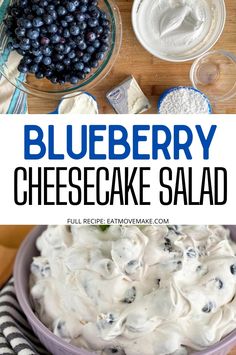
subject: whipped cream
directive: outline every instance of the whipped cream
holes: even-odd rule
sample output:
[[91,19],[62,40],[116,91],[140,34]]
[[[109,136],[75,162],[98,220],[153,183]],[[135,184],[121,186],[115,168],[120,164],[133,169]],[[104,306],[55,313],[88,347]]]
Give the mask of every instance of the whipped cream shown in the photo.
[[161,52],[167,55],[176,55],[188,52],[197,47],[204,39],[210,30],[213,19],[213,12],[207,0],[140,0],[135,17],[137,29],[142,41],[154,55]]
[[221,226],[110,226],[105,232],[96,226],[51,226],[37,239],[37,246],[41,255],[34,258],[31,267],[30,288],[36,312],[43,323],[58,336],[77,346],[85,348],[98,354],[139,355],[160,355],[169,354],[182,355],[190,353],[194,350],[201,350],[219,341],[236,328],[236,244],[231,241],[228,230]]

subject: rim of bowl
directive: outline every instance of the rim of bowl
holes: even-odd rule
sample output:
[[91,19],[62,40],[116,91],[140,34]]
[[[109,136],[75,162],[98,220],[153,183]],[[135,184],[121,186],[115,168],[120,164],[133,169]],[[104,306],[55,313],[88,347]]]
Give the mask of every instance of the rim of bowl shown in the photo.
[[49,90],[39,89],[36,87],[31,85],[26,82],[22,82],[18,79],[10,80],[4,71],[4,67],[7,67],[6,62],[0,67],[0,71],[3,76],[14,86],[18,89],[28,94],[43,98],[54,99],[63,99],[70,98],[86,91],[89,89],[93,88],[104,79],[105,79],[110,72],[117,59],[121,47],[122,39],[122,20],[119,8],[114,0],[103,0],[106,5],[108,11],[110,16],[112,25],[111,40],[111,47],[108,52],[106,57],[99,67],[98,67],[94,73],[79,85],[74,86],[59,90]]
[[[203,54],[194,61],[191,67],[189,75],[192,84],[195,89],[199,90],[195,80],[194,81],[194,76],[196,69],[197,66],[199,62],[200,61],[209,55],[220,54],[221,54],[229,58],[235,62],[235,66],[236,64],[236,55],[233,53],[229,51],[221,49],[209,51]],[[228,93],[227,93],[222,96],[216,96],[214,99],[212,96],[211,100],[214,101],[212,102],[219,101],[223,102],[231,99],[236,96],[236,89],[235,91],[236,85],[236,80],[234,86],[230,89]]]
[[[37,329],[41,333],[46,337],[50,337],[57,345],[64,347],[62,348],[68,347],[72,350],[79,353],[80,350],[83,350],[84,355],[92,355],[95,353],[82,348],[73,345],[69,343],[58,337],[45,326],[39,319],[33,311],[32,307],[30,305],[30,301],[27,301],[24,296],[24,292],[20,280],[20,276],[22,272],[21,268],[24,256],[24,252],[23,252],[30,242],[42,233],[48,225],[40,225],[35,227],[28,233],[18,249],[14,265],[13,272],[14,282],[16,294],[19,303],[21,307],[23,312],[27,318],[30,317],[30,321]],[[236,344],[236,329],[229,334],[221,340],[215,344],[201,351],[194,351],[191,355],[213,355],[227,349],[227,351],[231,348]],[[225,227],[230,227],[230,225],[226,225]]]
[[227,16],[225,0],[220,0],[221,2],[223,13],[222,11],[222,16],[220,24],[220,30],[214,41],[212,42],[211,46],[206,49],[199,54],[191,55],[189,57],[180,59],[176,58],[176,59],[160,54],[154,53],[146,44],[144,40],[142,40],[140,33],[137,29],[136,22],[136,13],[139,7],[143,0],[134,0],[132,7],[131,18],[132,26],[137,39],[144,49],[146,50],[155,57],[165,61],[176,63],[179,63],[186,62],[194,60],[203,55],[212,49],[213,46],[217,43],[223,32],[225,27],[226,19]]

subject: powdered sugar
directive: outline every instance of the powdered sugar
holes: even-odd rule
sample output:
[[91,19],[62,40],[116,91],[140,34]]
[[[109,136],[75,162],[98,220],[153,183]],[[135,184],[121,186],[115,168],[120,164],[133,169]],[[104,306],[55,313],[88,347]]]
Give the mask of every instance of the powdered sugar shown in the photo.
[[192,88],[186,87],[178,87],[180,88],[175,88],[167,93],[164,97],[160,102],[159,109],[159,114],[207,114],[211,113],[210,105],[208,99],[201,93]]

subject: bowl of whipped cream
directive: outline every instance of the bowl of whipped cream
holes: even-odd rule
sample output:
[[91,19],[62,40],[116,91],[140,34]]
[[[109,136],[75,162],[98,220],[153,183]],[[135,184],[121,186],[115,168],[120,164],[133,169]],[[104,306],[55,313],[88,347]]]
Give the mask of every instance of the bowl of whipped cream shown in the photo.
[[226,355],[236,343],[236,226],[210,226],[206,225],[194,226],[112,226],[104,228],[100,226],[40,226],[35,228],[24,241],[17,255],[14,270],[15,287],[18,300],[30,324],[44,346],[54,355],[87,355],[91,354],[106,355],[173,355],[202,354]]
[[226,19],[226,9],[224,0],[134,0],[132,11],[132,25],[137,38],[142,46],[153,55],[164,60],[175,62],[182,62],[195,59],[208,51],[217,42],[223,31]]

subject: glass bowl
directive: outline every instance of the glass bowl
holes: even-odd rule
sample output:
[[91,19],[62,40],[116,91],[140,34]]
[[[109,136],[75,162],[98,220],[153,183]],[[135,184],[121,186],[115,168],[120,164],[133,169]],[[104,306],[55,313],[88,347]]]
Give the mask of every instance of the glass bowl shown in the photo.
[[155,33],[151,36],[147,30],[151,25],[150,16],[148,13],[150,6],[156,6],[157,0],[134,0],[132,11],[132,24],[136,36],[141,45],[150,53],[154,56],[166,61],[175,62],[183,62],[195,59],[208,51],[213,47],[220,37],[224,29],[226,18],[226,8],[224,0],[206,0],[212,16],[212,20],[208,30],[203,40],[199,41],[196,44],[188,43],[188,49],[183,51],[178,46],[170,45],[168,49],[163,49],[156,37]]
[[190,79],[194,87],[202,91],[209,97],[212,102],[223,101],[228,100],[232,98],[236,95],[236,56],[229,52],[222,50],[218,50],[209,52],[197,59],[193,64],[190,71]]
[[63,85],[57,84],[52,84],[47,78],[39,79],[35,78],[34,74],[27,74],[26,76],[18,72],[17,67],[19,61],[21,57],[16,51],[10,52],[7,46],[9,39],[4,33],[6,28],[3,22],[4,15],[6,14],[7,6],[0,5],[0,33],[3,33],[3,39],[0,44],[0,73],[12,84],[17,88],[25,92],[25,93],[48,99],[58,100],[71,97],[77,95],[81,92],[86,91],[92,88],[96,85],[108,75],[117,58],[120,49],[122,38],[122,25],[120,13],[118,7],[113,0],[99,0],[99,7],[106,12],[111,24],[111,30],[110,49],[106,53],[105,58],[99,63],[99,67],[93,70],[84,80],[80,80],[78,84],[74,85],[67,83]]

